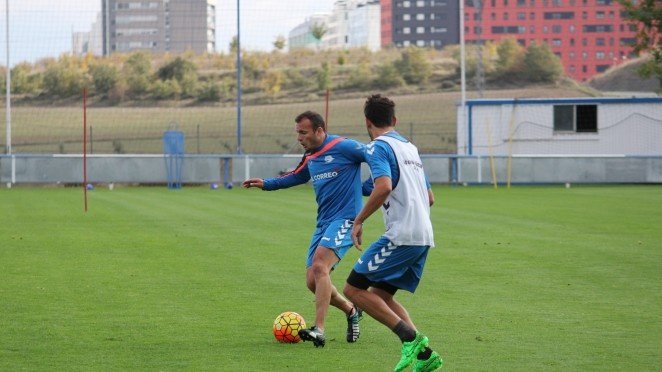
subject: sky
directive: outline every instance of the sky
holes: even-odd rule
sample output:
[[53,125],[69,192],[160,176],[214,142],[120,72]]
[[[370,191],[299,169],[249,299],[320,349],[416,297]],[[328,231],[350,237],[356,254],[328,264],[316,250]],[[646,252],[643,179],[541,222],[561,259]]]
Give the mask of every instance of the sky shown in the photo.
[[[40,59],[48,57],[57,57],[63,53],[71,52],[71,32],[89,31],[101,7],[101,0],[0,0],[0,65],[7,65],[6,49],[7,41],[7,1],[9,5],[9,40],[10,62],[12,66],[23,61],[33,63]],[[242,49],[268,51],[273,49],[273,41],[280,35],[287,37],[290,30],[314,14],[331,12],[335,0],[240,0],[241,28]],[[231,38],[237,34],[237,0],[216,0],[217,52],[227,52]]]

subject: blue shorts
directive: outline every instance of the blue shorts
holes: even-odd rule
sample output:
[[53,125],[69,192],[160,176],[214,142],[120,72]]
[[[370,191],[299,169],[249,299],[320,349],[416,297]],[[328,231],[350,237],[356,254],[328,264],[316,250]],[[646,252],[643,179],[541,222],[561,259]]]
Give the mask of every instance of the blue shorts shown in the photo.
[[338,259],[341,260],[352,246],[351,232],[353,224],[353,221],[349,219],[338,219],[340,220],[335,220],[321,227],[317,227],[313,234],[309,248],[306,264],[307,268],[312,266],[313,257],[318,246],[322,246],[333,250]]
[[429,246],[394,246],[387,238],[382,236],[379,240],[374,243],[364,252],[355,265],[353,270],[367,277],[371,282],[376,283],[382,282],[387,283],[397,288],[409,291],[413,293],[416,289],[422,276],[429,249]]

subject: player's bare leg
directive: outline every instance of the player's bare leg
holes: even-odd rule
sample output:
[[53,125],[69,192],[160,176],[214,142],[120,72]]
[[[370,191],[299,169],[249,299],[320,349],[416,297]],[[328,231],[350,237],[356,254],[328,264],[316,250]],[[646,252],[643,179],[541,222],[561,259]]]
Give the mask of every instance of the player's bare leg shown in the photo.
[[412,328],[417,329],[410,317],[407,310],[395,299],[393,295],[381,289],[373,287],[371,287],[367,290],[379,296],[394,313],[398,315],[399,318]]

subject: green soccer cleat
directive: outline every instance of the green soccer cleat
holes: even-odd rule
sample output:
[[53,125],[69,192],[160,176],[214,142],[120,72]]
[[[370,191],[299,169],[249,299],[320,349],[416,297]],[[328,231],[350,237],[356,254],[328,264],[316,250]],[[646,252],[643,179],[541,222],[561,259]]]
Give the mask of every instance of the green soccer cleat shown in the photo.
[[347,329],[346,338],[347,342],[352,343],[357,341],[360,335],[360,331],[359,322],[362,318],[363,311],[360,308],[356,307],[353,315],[347,317]]
[[394,372],[399,372],[403,370],[412,364],[416,358],[416,357],[424,348],[428,346],[429,342],[428,338],[417,331],[415,339],[409,342],[403,342],[401,352],[401,356],[400,360],[394,369]]
[[307,329],[303,329],[299,331],[300,338],[304,341],[312,341],[315,347],[325,347],[325,336],[323,332],[319,330],[316,326]]
[[412,371],[417,372],[427,372],[434,371],[442,367],[443,363],[442,359],[437,352],[433,351],[430,357],[426,360],[417,360]]

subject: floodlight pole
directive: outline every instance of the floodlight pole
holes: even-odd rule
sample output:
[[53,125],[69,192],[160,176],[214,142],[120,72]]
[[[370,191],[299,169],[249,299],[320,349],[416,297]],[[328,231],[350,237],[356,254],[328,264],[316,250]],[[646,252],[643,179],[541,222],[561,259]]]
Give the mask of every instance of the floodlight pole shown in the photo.
[[12,154],[11,133],[11,77],[10,54],[9,29],[9,0],[6,0],[6,67],[7,71],[6,84],[6,152],[10,159],[11,163],[11,182],[6,183],[8,187],[15,183],[15,160]]
[[[465,32],[464,9],[464,0],[459,0],[459,18],[460,38],[461,78],[461,121],[462,127],[466,130],[468,130],[467,119],[466,96],[466,69],[465,46]],[[465,154],[471,150],[467,147],[465,150]],[[472,134],[468,131],[467,135],[469,136]],[[467,137],[465,141],[469,141],[469,137]]]
[[241,76],[241,43],[240,32],[241,28],[240,23],[240,0],[237,0],[237,37],[236,41],[237,65],[237,129],[237,154],[243,154],[241,141],[242,137],[242,100],[241,93],[242,95]]

